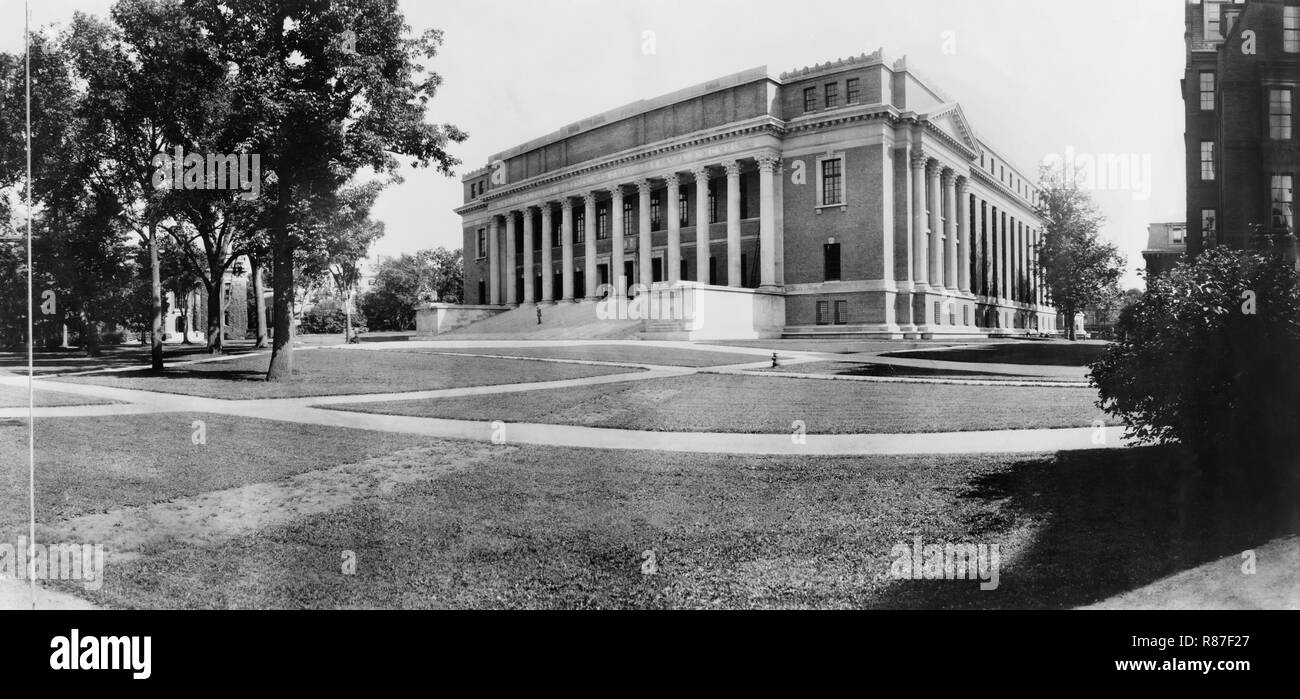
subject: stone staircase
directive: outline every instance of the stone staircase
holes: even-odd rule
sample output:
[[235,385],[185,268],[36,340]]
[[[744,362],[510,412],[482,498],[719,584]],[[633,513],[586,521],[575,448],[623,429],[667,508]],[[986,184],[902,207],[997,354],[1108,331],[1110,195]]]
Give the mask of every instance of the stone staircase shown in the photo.
[[633,340],[640,339],[642,320],[628,320],[602,319],[597,316],[597,305],[593,302],[558,302],[553,305],[541,304],[542,324],[537,324],[537,305],[524,305],[429,339],[444,340]]

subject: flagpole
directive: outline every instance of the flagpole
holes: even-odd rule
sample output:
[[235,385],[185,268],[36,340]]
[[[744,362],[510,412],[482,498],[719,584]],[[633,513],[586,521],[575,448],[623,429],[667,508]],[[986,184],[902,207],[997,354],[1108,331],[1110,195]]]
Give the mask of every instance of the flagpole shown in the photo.
[[35,483],[34,432],[34,344],[32,226],[32,199],[31,114],[30,33],[30,0],[24,0],[25,18],[24,29],[26,88],[26,156],[27,178],[26,196],[27,222],[27,315],[28,335],[29,459],[29,540],[28,573],[33,611],[37,606],[35,572]]

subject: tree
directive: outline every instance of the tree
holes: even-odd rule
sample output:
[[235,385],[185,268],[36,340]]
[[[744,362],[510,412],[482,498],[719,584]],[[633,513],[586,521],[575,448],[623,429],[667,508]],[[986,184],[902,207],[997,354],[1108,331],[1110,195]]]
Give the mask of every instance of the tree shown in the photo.
[[[216,59],[232,66],[232,107],[241,117],[237,130],[265,158],[264,166],[277,175],[267,189],[266,215],[273,279],[275,331],[267,380],[286,381],[292,378],[291,312],[293,303],[295,251],[312,231],[300,224],[315,210],[328,209],[341,188],[363,167],[397,180],[397,153],[411,158],[413,166],[433,166],[448,176],[459,162],[445,151],[448,143],[464,141],[466,135],[454,126],[426,123],[426,109],[440,82],[438,74],[426,71],[419,61],[435,57],[443,35],[433,30],[412,37],[397,4],[389,0],[298,0],[292,3],[269,0],[228,0],[188,5],[195,32],[202,32]],[[342,42],[345,30],[355,41]]]
[[1256,500],[1269,492],[1295,492],[1300,439],[1300,362],[1300,285],[1294,265],[1280,255],[1213,247],[1152,281],[1141,300],[1121,315],[1120,337],[1091,368],[1091,378],[1099,389],[1098,406],[1124,420],[1130,436],[1142,443],[1179,443],[1207,476]]
[[377,181],[363,185],[345,188],[334,202],[336,207],[325,215],[313,217],[316,234],[305,239],[296,254],[298,259],[297,275],[310,285],[331,283],[342,303],[345,317],[345,341],[352,339],[352,295],[361,275],[361,261],[367,256],[370,246],[384,234],[384,225],[370,218],[369,214],[383,185]]
[[1119,293],[1118,282],[1122,274],[1124,259],[1115,245],[1100,239],[1099,232],[1104,219],[1089,195],[1074,182],[1067,182],[1045,169],[1040,182],[1041,198],[1035,212],[1048,223],[1037,249],[1044,282],[1050,290],[1053,303],[1065,315],[1068,337],[1071,341],[1076,340],[1075,315],[1087,309],[1093,308]]
[[361,300],[368,327],[373,330],[409,330],[415,327],[416,308],[420,302],[433,298],[450,303],[459,303],[462,297],[463,275],[461,250],[452,251],[440,248],[383,259],[379,262],[373,285]]

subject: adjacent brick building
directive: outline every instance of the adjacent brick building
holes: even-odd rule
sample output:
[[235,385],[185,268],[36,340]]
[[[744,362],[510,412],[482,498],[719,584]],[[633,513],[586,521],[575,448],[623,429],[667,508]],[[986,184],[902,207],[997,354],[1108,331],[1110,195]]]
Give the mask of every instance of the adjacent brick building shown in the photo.
[[979,137],[958,103],[902,60],[890,61],[878,52],[775,75],[760,67],[607,112],[495,155],[488,166],[464,177],[465,301],[472,304],[499,305],[591,301],[636,283],[663,290],[689,289],[698,317],[677,327],[663,326],[665,336],[708,337],[724,325],[732,336],[852,335],[894,337],[970,336],[1051,332],[1057,321],[1032,259],[1043,225],[1033,211],[1037,196],[1033,181]]
[[1149,225],[1147,246],[1142,252],[1146,268],[1146,278],[1150,280],[1169,271],[1172,267],[1185,259],[1187,248],[1187,226],[1184,222],[1154,223]]
[[1297,147],[1295,107],[1300,78],[1300,0],[1248,0],[1244,2],[1213,1],[1189,2],[1185,8],[1187,63],[1182,85],[1186,116],[1185,143],[1186,148],[1188,253],[1194,256],[1207,247],[1220,244],[1252,249],[1267,243],[1294,246],[1293,183],[1300,170],[1300,151]]

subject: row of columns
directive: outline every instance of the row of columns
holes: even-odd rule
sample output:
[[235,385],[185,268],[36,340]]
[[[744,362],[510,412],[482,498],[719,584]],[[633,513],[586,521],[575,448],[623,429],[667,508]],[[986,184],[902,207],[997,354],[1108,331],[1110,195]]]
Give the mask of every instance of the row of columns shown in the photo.
[[[562,278],[559,301],[575,300],[573,224],[573,196],[583,198],[585,232],[583,246],[585,295],[589,299],[597,298],[597,235],[596,224],[598,191],[610,192],[610,278],[615,279],[621,274],[626,253],[623,211],[627,185],[635,186],[638,203],[638,244],[639,274],[644,284],[652,280],[651,202],[653,186],[649,177],[630,183],[616,183],[602,189],[559,198]],[[536,298],[533,277],[533,210],[540,209],[542,219],[541,242],[541,302],[556,301],[553,277],[552,237],[554,201],[545,201],[491,216],[488,226],[489,302],[494,305],[513,304],[518,292],[514,273],[516,217],[523,217],[523,297],[527,302]],[[780,286],[776,273],[775,178],[780,174],[780,158],[775,153],[755,156],[759,174],[759,219],[760,287],[775,288]],[[727,182],[726,265],[727,285],[738,287],[742,284],[740,162],[735,160],[722,163]],[[679,191],[682,184],[679,172],[668,172],[660,178],[666,183],[667,235],[664,276],[667,282],[674,285],[681,281],[682,242]],[[709,279],[710,226],[708,189],[712,165],[701,164],[690,169],[696,192],[695,238],[697,282]],[[499,237],[504,219],[505,244],[503,256]]]
[[1007,216],[970,190],[969,180],[917,148],[910,159],[913,210],[912,241],[912,276],[915,282],[936,288],[988,297],[1005,302],[1018,302],[1044,305],[1048,302],[1037,264],[1037,246],[1041,241],[1041,231]]

